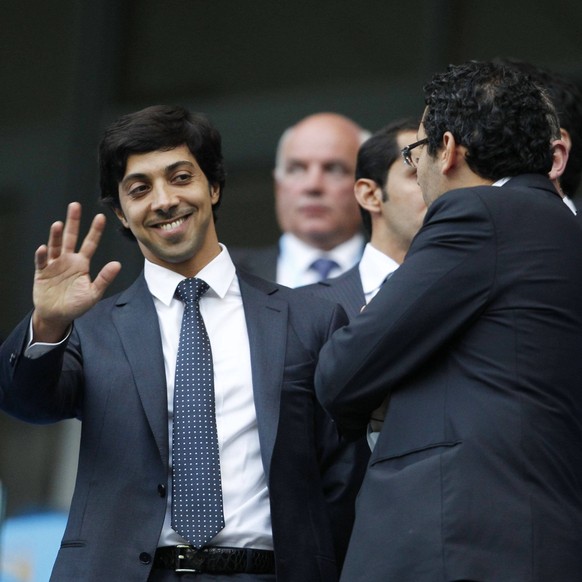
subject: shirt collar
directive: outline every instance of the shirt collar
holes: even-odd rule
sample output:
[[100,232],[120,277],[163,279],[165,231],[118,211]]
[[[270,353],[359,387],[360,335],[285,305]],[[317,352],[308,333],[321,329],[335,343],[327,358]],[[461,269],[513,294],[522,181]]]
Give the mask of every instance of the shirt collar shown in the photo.
[[348,240],[335,247],[329,251],[323,251],[305,243],[291,233],[285,233],[281,236],[280,243],[280,251],[290,260],[292,260],[297,271],[307,271],[312,263],[317,259],[323,257],[334,260],[339,266],[342,271],[349,269],[357,262],[361,255],[364,238],[362,234],[358,233]]
[[[230,287],[236,274],[235,267],[225,246],[220,244],[222,251],[195,276],[202,279],[209,285],[210,289],[207,293],[223,298]],[[178,273],[144,259],[144,276],[151,294],[167,306],[171,303],[177,286],[185,277]]]
[[371,293],[380,287],[388,275],[398,268],[399,264],[391,258],[368,243],[365,248],[362,258],[359,265],[359,270],[363,288],[365,294]]

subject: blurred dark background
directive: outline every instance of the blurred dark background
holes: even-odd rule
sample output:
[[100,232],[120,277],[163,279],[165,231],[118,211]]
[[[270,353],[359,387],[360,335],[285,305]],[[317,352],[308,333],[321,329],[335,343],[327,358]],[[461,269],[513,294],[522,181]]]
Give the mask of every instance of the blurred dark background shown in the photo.
[[[34,250],[45,240],[51,222],[64,217],[67,203],[75,199],[83,203],[86,224],[97,210],[96,149],[103,127],[120,115],[156,103],[180,104],[207,114],[222,133],[228,178],[218,229],[222,241],[229,245],[272,243],[278,234],[274,218],[271,174],[276,143],[283,130],[303,116],[320,110],[344,113],[372,132],[401,115],[419,115],[423,107],[421,87],[434,72],[469,59],[483,60],[499,56],[519,58],[555,70],[578,81],[582,79],[581,3],[574,0],[526,0],[477,2],[469,0],[371,1],[325,0],[313,2],[274,2],[270,0],[56,0],[3,0],[1,17],[0,152],[0,336],[5,336],[30,308]],[[39,508],[66,509],[72,488],[78,433],[77,421],[42,427],[25,425],[0,413],[0,477],[8,491],[8,515]],[[127,286],[141,269],[142,260],[136,246],[119,236],[112,216],[94,267],[114,258],[125,265],[111,292]]]

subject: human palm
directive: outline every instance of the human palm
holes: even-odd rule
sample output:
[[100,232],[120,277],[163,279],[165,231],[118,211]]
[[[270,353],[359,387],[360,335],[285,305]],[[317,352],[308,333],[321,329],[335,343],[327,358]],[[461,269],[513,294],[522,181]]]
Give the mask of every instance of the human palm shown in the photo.
[[115,261],[106,264],[92,282],[90,274],[91,260],[97,248],[105,226],[105,217],[101,214],[96,215],[78,251],[76,249],[78,240],[81,214],[81,205],[75,202],[68,206],[66,223],[56,222],[51,226],[48,243],[38,248],[35,254],[35,273],[33,291],[33,300],[35,308],[33,316],[33,328],[36,341],[56,341],[75,319],[90,309],[101,297],[120,270],[121,264]]

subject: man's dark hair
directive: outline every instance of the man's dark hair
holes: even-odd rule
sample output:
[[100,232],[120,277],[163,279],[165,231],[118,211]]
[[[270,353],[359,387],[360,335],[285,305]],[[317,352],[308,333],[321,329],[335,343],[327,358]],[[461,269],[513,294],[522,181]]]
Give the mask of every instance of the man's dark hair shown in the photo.
[[[400,149],[397,142],[399,134],[405,131],[417,131],[419,124],[417,120],[409,118],[396,121],[379,130],[363,143],[358,152],[355,174],[356,181],[360,179],[371,179],[381,187],[384,202],[389,194],[385,189],[388,170],[394,162],[401,158]],[[370,213],[360,206],[363,224],[367,232],[371,235],[371,220]]]
[[427,148],[429,155],[434,156],[442,144],[443,135],[449,130],[457,143],[467,148],[466,161],[471,170],[481,177],[492,180],[529,173],[537,173],[547,175],[551,168],[553,159],[551,141],[559,136],[559,126],[553,105],[545,92],[525,74],[515,69],[498,63],[472,61],[459,65],[450,65],[446,72],[437,74],[424,88],[426,107],[422,122],[428,139]]
[[508,58],[499,58],[494,61],[517,69],[528,75],[532,80],[545,89],[555,108],[559,121],[560,127],[564,129],[570,134],[571,146],[565,171],[559,179],[563,192],[570,197],[575,195],[582,179],[582,91],[574,82],[559,74],[518,59]]
[[[167,151],[186,144],[211,186],[218,186],[220,197],[212,209],[214,218],[220,205],[225,184],[225,172],[221,148],[221,135],[204,115],[191,113],[183,107],[158,105],[149,107],[121,117],[106,129],[99,148],[99,164],[100,172],[101,202],[112,209],[120,209],[119,191],[118,187],[125,173],[129,155],[146,153],[154,151]],[[128,228],[122,230],[133,238]]]

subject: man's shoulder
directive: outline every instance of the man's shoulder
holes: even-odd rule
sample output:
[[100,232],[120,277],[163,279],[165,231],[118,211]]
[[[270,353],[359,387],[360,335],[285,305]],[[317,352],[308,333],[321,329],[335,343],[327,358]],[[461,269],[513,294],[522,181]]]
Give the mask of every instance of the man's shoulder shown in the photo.
[[359,263],[358,263],[344,273],[336,277],[324,280],[298,288],[297,291],[311,294],[338,302],[347,293],[352,294],[354,293],[363,295],[363,291],[360,272],[359,271]]
[[283,309],[287,312],[289,326],[301,337],[326,336],[330,330],[346,324],[348,319],[343,307],[339,303],[316,295],[302,288],[293,289],[253,275],[243,271],[238,271],[238,275],[245,308],[254,309],[250,306],[252,301],[255,306],[262,305],[279,310]]
[[308,285],[298,288],[310,292],[314,292],[325,296],[330,290],[352,285],[359,282],[361,287],[361,279],[359,269],[359,262],[352,267],[337,277],[330,278]]
[[228,249],[232,260],[236,267],[250,273],[264,278],[270,280],[274,280],[276,276],[277,261],[279,252],[279,248],[277,244],[260,247],[229,247]]
[[487,215],[488,211],[487,208],[498,203],[503,197],[502,188],[490,185],[481,185],[477,186],[463,187],[453,189],[446,192],[434,200],[428,207],[424,224],[429,224],[435,220],[450,219],[454,220],[469,217],[473,215]]
[[524,174],[512,177],[500,186],[495,186],[491,184],[462,187],[448,191],[435,201],[429,209],[459,205],[487,203],[494,203],[503,200],[510,204],[514,202],[522,204],[516,200],[517,192],[529,196],[535,192],[542,192],[560,201],[560,197],[552,183],[547,176],[539,174]]
[[356,315],[365,303],[365,298],[358,263],[353,267],[338,277],[324,280],[317,283],[298,288],[295,291],[303,296],[309,295],[335,303],[340,304],[350,318]]
[[293,308],[310,309],[317,311],[317,308],[334,306],[328,300],[309,291],[308,287],[291,288],[256,275],[242,269],[237,269],[237,274],[242,284],[243,296],[245,285],[249,286],[262,293],[287,303]]

